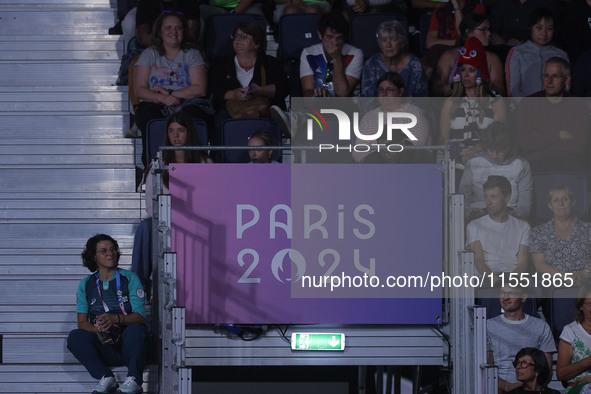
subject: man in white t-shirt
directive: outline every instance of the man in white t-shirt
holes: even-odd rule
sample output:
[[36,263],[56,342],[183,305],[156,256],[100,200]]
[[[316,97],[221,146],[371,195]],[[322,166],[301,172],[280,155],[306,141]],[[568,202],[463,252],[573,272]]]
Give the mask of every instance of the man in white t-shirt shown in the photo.
[[467,247],[474,252],[475,265],[480,274],[485,274],[507,272],[521,273],[526,271],[528,262],[528,242],[530,227],[526,222],[509,215],[507,205],[511,198],[511,185],[505,176],[491,175],[483,186],[486,209],[488,214],[469,223],[467,229]]
[[322,42],[306,48],[302,51],[300,62],[300,79],[304,97],[348,97],[352,95],[360,79],[363,66],[363,54],[361,50],[348,44],[344,43],[347,31],[347,24],[342,15],[335,13],[329,13],[322,16],[319,21],[317,33]]
[[505,286],[500,291],[499,300],[504,312],[503,314],[487,320],[487,362],[498,366],[498,388],[504,392],[508,392],[522,385],[516,378],[516,370],[512,364],[518,351],[525,347],[534,347],[544,352],[551,370],[552,362],[552,353],[556,352],[556,345],[549,325],[541,319],[523,313],[523,304],[527,298],[527,293],[521,288]]

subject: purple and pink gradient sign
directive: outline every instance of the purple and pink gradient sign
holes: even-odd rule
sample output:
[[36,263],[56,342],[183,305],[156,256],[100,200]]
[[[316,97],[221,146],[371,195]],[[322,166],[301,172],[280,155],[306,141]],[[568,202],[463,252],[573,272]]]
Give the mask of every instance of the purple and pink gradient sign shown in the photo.
[[428,276],[442,274],[442,173],[433,165],[357,165],[335,164],[304,165],[262,164],[176,164],[170,171],[170,190],[172,197],[172,225],[173,249],[177,254],[178,304],[186,307],[186,322],[191,324],[233,323],[239,324],[435,324],[441,322],[441,289],[430,289]]

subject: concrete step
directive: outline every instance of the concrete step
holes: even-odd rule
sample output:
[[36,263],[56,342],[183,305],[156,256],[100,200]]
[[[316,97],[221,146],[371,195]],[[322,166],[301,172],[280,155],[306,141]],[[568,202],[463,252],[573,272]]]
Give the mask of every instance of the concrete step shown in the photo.
[[62,60],[50,61],[41,61],[15,62],[2,60],[0,63],[0,74],[10,76],[10,78],[4,78],[3,83],[4,87],[29,86],[107,86],[114,85],[116,81],[120,64],[119,60],[103,61],[66,61]]
[[0,92],[0,114],[3,112],[26,112],[31,113],[37,111],[64,111],[66,108],[70,113],[75,112],[88,112],[92,111],[99,112],[122,112],[128,110],[128,93],[121,91],[80,91],[76,92],[70,91],[64,91],[57,88],[53,92],[47,91],[14,92],[10,93],[6,92]]
[[3,126],[0,132],[0,138],[14,139],[16,129],[20,140],[24,139],[45,137],[54,138],[123,138],[125,129],[129,128],[129,114],[121,112],[87,112],[73,113],[58,111],[60,112],[8,113],[3,113],[1,121]]
[[[71,364],[41,365],[26,364],[0,365],[0,384],[3,393],[45,394],[56,393],[69,393],[74,394],[89,393],[93,390],[97,383],[78,362]],[[143,378],[144,382],[143,388],[145,394],[158,394],[158,366],[152,365],[145,370]],[[124,381],[127,370],[123,367],[115,367],[112,369],[119,382]]]
[[21,6],[9,5],[0,5],[0,34],[33,35],[37,34],[70,35],[90,35],[105,34],[109,26],[113,24],[115,19],[115,13],[114,9],[99,6],[89,7],[73,4],[65,8],[63,6],[48,4],[30,4]]
[[[135,180],[135,169],[114,168],[110,169],[92,168],[65,168],[45,166],[35,170],[19,168],[6,168],[2,170],[3,174],[0,183],[4,192],[56,192],[68,190],[75,190],[79,192],[128,192],[133,191]],[[39,190],[39,185],[44,185],[43,190]]]
[[21,61],[38,60],[63,60],[67,59],[76,60],[119,60],[125,52],[125,44],[120,36],[81,36],[75,36],[65,39],[58,35],[24,36],[5,35],[0,37],[0,49],[3,54],[3,60]]

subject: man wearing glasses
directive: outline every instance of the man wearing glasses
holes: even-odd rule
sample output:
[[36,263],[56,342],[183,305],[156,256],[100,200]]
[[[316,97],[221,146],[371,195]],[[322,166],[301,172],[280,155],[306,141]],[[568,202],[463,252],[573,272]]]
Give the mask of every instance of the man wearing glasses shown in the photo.
[[523,304],[527,298],[527,293],[523,288],[505,286],[500,290],[499,299],[503,314],[487,320],[487,362],[498,365],[499,371],[499,389],[504,392],[508,392],[523,384],[516,379],[515,370],[512,364],[518,351],[524,347],[533,347],[539,349],[545,353],[549,365],[552,366],[552,353],[556,352],[556,346],[549,325],[541,319],[523,313]]

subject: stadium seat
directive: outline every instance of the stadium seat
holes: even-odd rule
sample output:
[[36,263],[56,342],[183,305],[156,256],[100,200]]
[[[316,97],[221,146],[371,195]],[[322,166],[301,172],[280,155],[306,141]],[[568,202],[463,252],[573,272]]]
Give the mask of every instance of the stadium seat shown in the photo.
[[421,56],[424,56],[427,52],[426,42],[426,38],[429,26],[431,21],[432,13],[428,13],[423,15],[422,15],[419,22],[420,36],[420,46]]
[[591,97],[591,79],[589,76],[589,71],[591,68],[591,50],[589,50],[580,55],[576,62],[572,71],[572,88],[571,90],[573,94],[578,97]]
[[322,14],[316,13],[311,14],[290,14],[282,16],[279,22],[279,38],[278,57],[290,82],[290,92],[291,96],[297,97],[301,96],[301,86],[299,76],[299,62],[301,53],[304,48],[321,42],[317,32],[317,28],[318,22]]
[[209,59],[233,55],[234,53],[231,35],[234,27],[238,22],[245,21],[259,24],[265,29],[267,24],[263,16],[255,14],[239,14],[234,13],[230,14],[212,15],[206,20],[205,29],[204,38],[206,54]]
[[364,55],[364,58],[367,59],[380,51],[379,45],[376,36],[376,30],[379,24],[385,21],[392,20],[396,20],[400,22],[404,25],[408,37],[408,22],[406,17],[398,14],[390,13],[371,13],[367,14],[356,14],[351,18],[350,27],[350,44],[362,50]]
[[[147,125],[146,144],[146,149],[149,155],[147,156],[148,160],[156,157],[160,147],[163,145],[166,133],[166,126],[167,118],[162,118],[160,119],[156,119],[149,121]],[[194,123],[197,130],[197,134],[202,145],[206,146],[208,145],[207,130],[207,126],[205,121],[201,119],[195,118]]]
[[588,188],[586,175],[581,173],[561,172],[553,172],[551,173],[538,173],[533,176],[534,192],[534,204],[533,217],[537,221],[545,222],[553,218],[553,214],[548,205],[548,193],[551,188],[555,186],[564,185],[568,186],[573,192],[576,204],[573,210],[573,215],[580,218],[586,217],[588,213]]
[[558,342],[559,337],[565,325],[569,324],[574,320],[575,306],[575,301],[578,294],[579,288],[573,288],[555,289],[552,294],[550,313],[550,326],[554,335],[555,340]]
[[[281,131],[277,124],[268,118],[243,118],[239,119],[228,119],[224,121],[222,131],[222,146],[247,146],[249,137],[255,131],[260,129],[265,130],[271,133],[275,140],[276,146],[281,146],[282,139],[281,135]],[[230,163],[246,163],[250,162],[248,150],[225,150],[222,156],[223,162]],[[281,162],[282,150],[273,150],[272,159]]]

